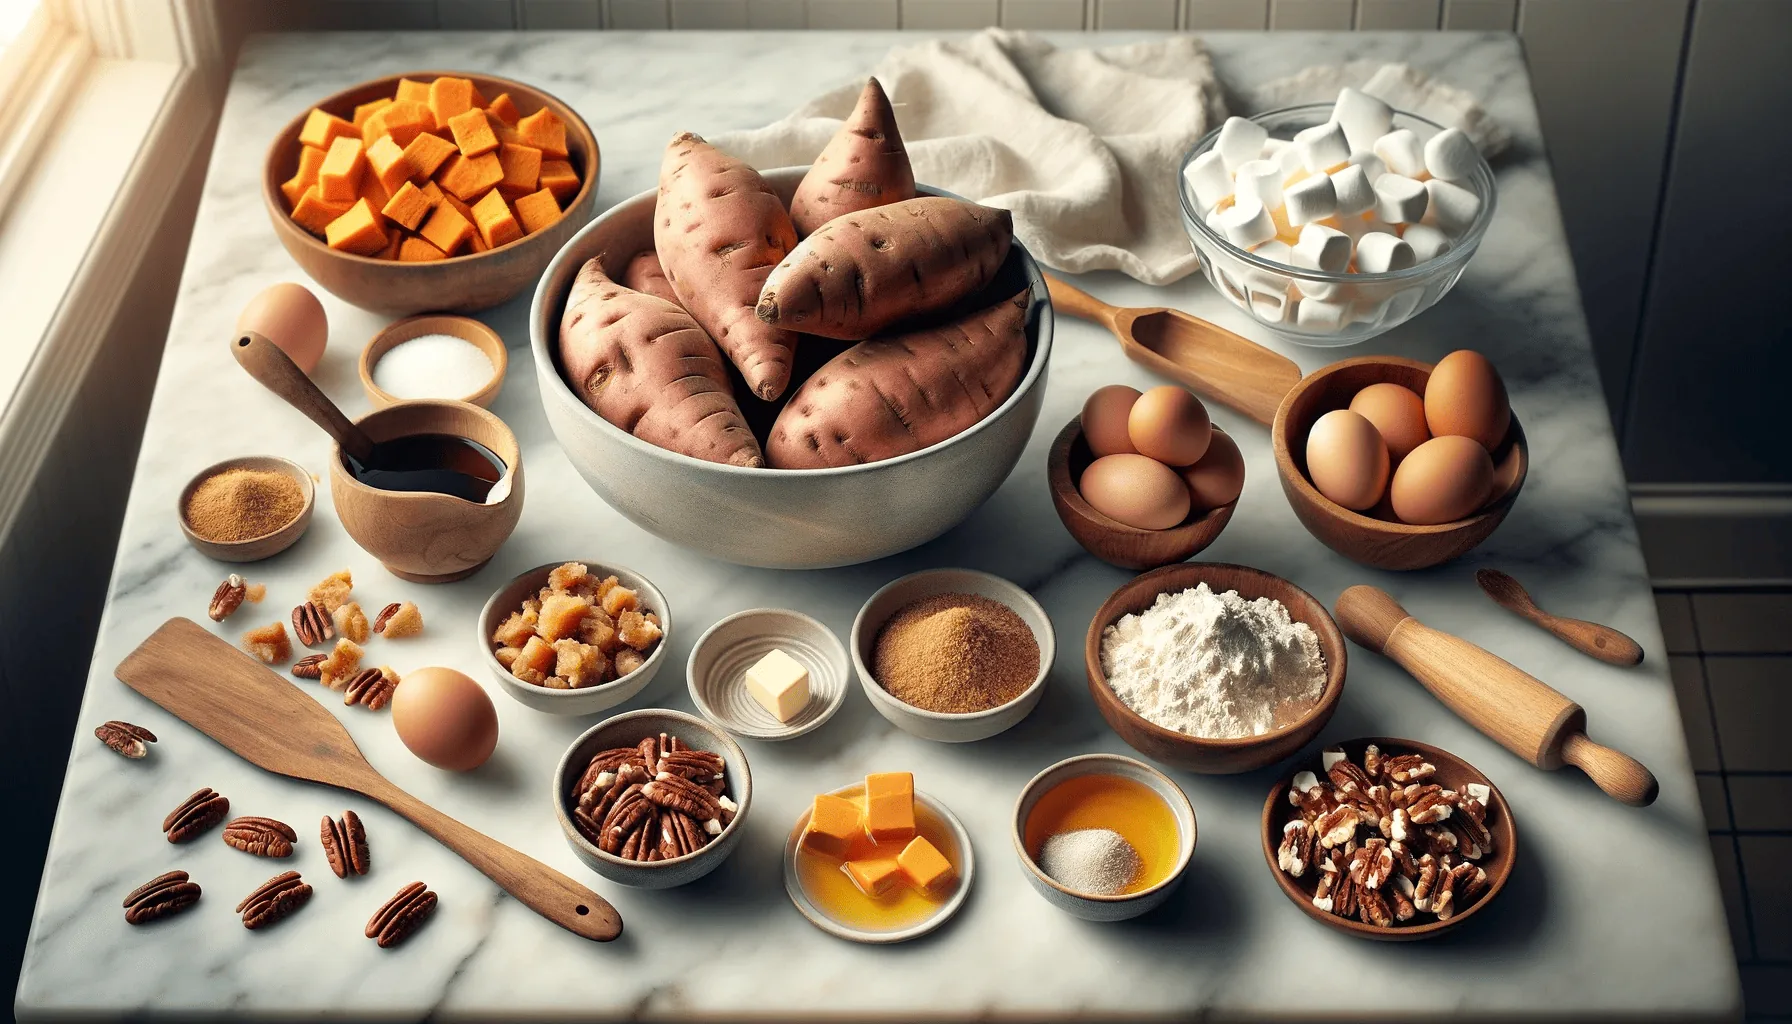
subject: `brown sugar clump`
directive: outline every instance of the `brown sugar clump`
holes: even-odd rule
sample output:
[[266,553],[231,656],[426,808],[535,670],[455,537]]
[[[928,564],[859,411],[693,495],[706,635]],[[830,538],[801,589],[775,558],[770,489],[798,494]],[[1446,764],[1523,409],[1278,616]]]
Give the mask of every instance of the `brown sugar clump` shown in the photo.
[[284,473],[244,469],[231,469],[206,478],[194,490],[183,510],[188,526],[205,540],[223,543],[246,541],[272,534],[295,520],[304,509],[304,495],[298,483]]
[[291,657],[292,649],[284,624],[277,622],[270,625],[247,631],[242,636],[243,647],[265,664],[282,664]]
[[943,594],[917,601],[897,611],[877,637],[873,665],[876,681],[893,696],[919,709],[944,713],[971,713],[996,707],[1018,697],[1039,675],[1040,648],[1029,626],[1007,606],[979,595]]

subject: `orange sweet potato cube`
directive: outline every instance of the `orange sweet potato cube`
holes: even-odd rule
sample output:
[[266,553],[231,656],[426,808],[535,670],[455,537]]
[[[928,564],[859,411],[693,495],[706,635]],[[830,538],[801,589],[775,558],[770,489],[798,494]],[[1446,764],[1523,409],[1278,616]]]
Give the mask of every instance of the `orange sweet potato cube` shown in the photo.
[[350,136],[338,136],[330,145],[318,173],[318,187],[322,197],[335,202],[351,202],[358,196],[360,181],[367,166],[360,139]]
[[430,85],[426,82],[401,77],[396,87],[396,100],[422,103],[427,104],[429,99]]
[[296,207],[306,190],[317,183],[319,170],[325,158],[325,152],[321,149],[311,146],[302,146],[300,150],[298,166],[293,176],[281,185],[282,192],[286,196],[289,206]]
[[410,164],[405,160],[404,151],[387,135],[383,135],[366,147],[365,154],[369,169],[389,194],[396,195],[401,185],[407,182],[411,174]]
[[306,190],[295,205],[291,215],[294,221],[320,237],[325,235],[328,225],[337,218],[346,213],[353,204],[348,202],[338,203],[323,199],[317,186],[313,185]]
[[848,861],[845,865],[846,872],[861,891],[870,896],[877,897],[886,893],[901,876],[900,868],[895,857]]
[[443,192],[433,180],[425,181],[419,186],[420,190],[428,199],[432,209],[439,205],[443,199]]
[[470,231],[467,245],[472,253],[487,252],[489,248],[478,231],[471,207],[457,198],[451,193],[444,190],[442,194],[442,203],[457,212],[468,224]]
[[560,160],[544,160],[541,165],[538,182],[541,187],[550,190],[560,204],[569,201],[578,191],[582,183],[569,161]]
[[412,231],[416,230],[430,212],[431,207],[428,197],[410,181],[404,181],[381,210],[382,215]]
[[402,246],[403,232],[395,229],[387,232],[388,238],[387,245],[378,253],[373,258],[390,261],[398,261]]
[[421,238],[407,235],[403,237],[396,258],[401,262],[425,262],[445,259],[444,253],[429,242]]
[[517,122],[516,128],[524,144],[541,150],[546,158],[566,160],[569,154],[566,142],[565,124],[547,108],[543,108]]
[[303,145],[313,146],[327,151],[337,138],[345,137],[358,139],[362,136],[355,124],[316,108],[309,112],[297,140]]
[[894,843],[905,842],[914,837],[916,829],[913,799],[913,775],[907,772],[867,774],[865,785],[866,800],[865,817],[866,834],[876,843]]
[[361,130],[365,138],[375,138],[384,134],[390,134],[394,142],[402,148],[408,146],[417,135],[432,131],[435,126],[433,114],[426,104],[412,101],[396,100],[369,115]]
[[540,150],[530,146],[504,144],[499,147],[497,154],[504,176],[497,186],[507,198],[514,198],[534,192],[539,188],[538,184],[542,155]]
[[379,253],[387,247],[389,240],[377,214],[366,199],[357,199],[348,211],[329,223],[326,229],[326,240],[331,249],[368,256]]
[[446,161],[457,153],[455,145],[433,134],[424,133],[416,135],[404,150],[405,159],[408,165],[411,177],[416,180],[427,180],[433,177]]
[[902,872],[915,887],[924,891],[938,892],[946,887],[954,876],[955,872],[947,858],[924,837],[916,836],[905,847],[896,859]]
[[474,107],[450,119],[448,126],[462,155],[471,157],[496,150],[499,143],[484,110]]
[[544,188],[516,199],[514,204],[516,215],[525,234],[531,234],[550,225],[559,218],[561,210],[551,190]]
[[365,172],[357,189],[357,198],[366,199],[376,215],[376,222],[385,228],[386,224],[382,211],[391,199],[391,195],[375,175]]
[[429,86],[429,106],[435,118],[435,125],[439,127],[448,126],[452,118],[474,107],[475,88],[469,79],[444,76],[436,78]]
[[441,202],[430,212],[419,232],[422,237],[447,256],[452,256],[477,235],[472,223],[447,202]]
[[393,98],[379,98],[368,102],[357,105],[354,111],[353,122],[357,128],[362,127],[369,116],[393,102]]
[[478,108],[483,108],[489,105],[489,102],[476,83],[469,83],[470,93],[470,97],[472,106]]
[[497,189],[490,190],[472,208],[474,223],[487,246],[494,249],[522,237],[522,230],[509,206]]
[[522,116],[507,92],[500,94],[489,102],[486,107],[488,114],[507,125],[514,127]]
[[467,203],[473,203],[503,180],[503,170],[496,153],[488,153],[475,157],[464,157],[457,154],[449,158],[436,177],[444,191]]
[[800,840],[800,847],[823,856],[843,858],[859,835],[861,829],[859,808],[853,802],[845,798],[828,794],[819,794],[814,797],[810,819]]

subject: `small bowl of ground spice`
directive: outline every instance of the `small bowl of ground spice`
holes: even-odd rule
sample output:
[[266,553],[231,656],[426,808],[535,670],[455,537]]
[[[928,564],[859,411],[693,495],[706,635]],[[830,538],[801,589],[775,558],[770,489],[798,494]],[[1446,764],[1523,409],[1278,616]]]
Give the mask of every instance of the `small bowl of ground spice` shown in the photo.
[[308,528],[315,501],[314,481],[304,468],[288,460],[269,456],[246,456],[226,460],[203,469],[182,489],[176,510],[184,535],[196,549],[210,558],[228,562],[252,562],[270,557],[295,544]]
[[968,742],[988,738],[1016,725],[1037,705],[1055,655],[1055,637],[1048,614],[1023,588],[996,576],[966,569],[935,569],[902,577],[876,592],[861,609],[853,625],[850,648],[856,673],[872,705],[892,724],[921,738],[943,742]]

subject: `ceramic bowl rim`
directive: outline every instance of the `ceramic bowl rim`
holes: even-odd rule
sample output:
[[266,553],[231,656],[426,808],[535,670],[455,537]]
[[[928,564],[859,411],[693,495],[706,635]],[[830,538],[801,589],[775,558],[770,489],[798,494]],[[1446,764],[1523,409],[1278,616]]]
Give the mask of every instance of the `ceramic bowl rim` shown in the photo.
[[[177,498],[177,518],[188,538],[221,549],[239,549],[248,545],[262,543],[302,524],[308,527],[308,519],[315,505],[315,483],[310,472],[293,460],[274,455],[240,455],[221,460],[196,472],[182,488]],[[304,497],[302,509],[292,520],[264,534],[239,540],[221,541],[206,538],[193,529],[187,514],[187,504],[199,485],[212,476],[238,468],[249,468],[253,463],[279,463],[282,472],[299,484]]]
[[564,559],[531,568],[514,576],[491,593],[483,604],[475,625],[482,661],[509,686],[527,687],[529,695],[539,694],[550,700],[572,699],[613,692],[643,673],[647,673],[661,665],[670,643],[672,619],[669,606],[662,592],[648,577],[626,566],[592,561],[581,561],[594,576],[626,575],[640,582],[638,589],[653,599],[651,610],[659,616],[662,635],[654,649],[634,672],[596,686],[572,689],[558,689],[539,686],[515,678],[496,658],[490,643],[493,622],[500,610],[496,604],[505,593],[540,573],[546,586],[546,574],[571,560]]
[[[723,716],[709,705],[698,687],[696,669],[698,654],[720,628],[741,619],[770,613],[785,614],[804,621],[828,638],[847,674],[853,671],[853,666],[845,645],[833,631],[814,617],[793,609],[765,606],[737,611],[718,620],[704,631],[694,643],[686,662],[687,689],[701,716],[719,728],[731,733],[736,731],[719,721]],[[770,742],[784,741],[808,734],[829,721],[843,707],[850,684],[844,673],[840,686],[821,714],[814,719],[794,728],[782,727],[769,731],[736,733],[744,737]]]
[[464,396],[456,396],[453,400],[481,406],[496,396],[496,387],[504,382],[508,368],[508,352],[501,335],[497,331],[478,319],[454,313],[424,312],[396,320],[379,329],[361,349],[357,364],[360,380],[370,399],[377,404],[391,405],[408,400],[384,390],[375,381],[374,372],[379,360],[403,342],[396,342],[385,346],[377,358],[371,354],[395,334],[421,320],[447,321],[440,333],[451,335],[472,345],[490,358],[494,372],[480,387]]
[[[1035,774],[1022,788],[1014,803],[1010,820],[1011,839],[1018,858],[1036,879],[1069,897],[1094,903],[1119,905],[1143,899],[1177,883],[1188,870],[1198,843],[1198,819],[1186,792],[1164,772],[1135,758],[1115,753],[1093,752],[1064,758]],[[1038,788],[1046,777],[1070,765],[1097,762],[1108,764],[1118,763],[1154,776],[1168,786],[1178,799],[1165,802],[1186,809],[1192,829],[1185,835],[1179,827],[1179,855],[1174,868],[1160,881],[1145,889],[1130,893],[1104,895],[1077,891],[1060,883],[1042,870],[1026,850],[1024,841],[1025,825],[1021,810],[1028,796]],[[1153,791],[1161,798],[1164,794],[1153,787]]]

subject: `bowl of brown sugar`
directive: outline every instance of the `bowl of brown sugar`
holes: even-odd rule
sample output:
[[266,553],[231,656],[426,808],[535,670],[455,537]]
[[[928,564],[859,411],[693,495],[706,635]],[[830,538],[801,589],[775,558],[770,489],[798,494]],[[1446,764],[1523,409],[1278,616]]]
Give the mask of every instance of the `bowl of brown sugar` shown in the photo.
[[196,550],[216,560],[231,562],[252,562],[270,557],[293,545],[307,530],[315,502],[313,477],[297,463],[271,456],[246,456],[226,460],[205,468],[193,477],[180,493],[177,511],[183,533]]
[[899,578],[876,592],[859,611],[852,628],[850,648],[855,671],[873,707],[896,727],[925,739],[943,742],[968,742],[988,738],[1016,725],[1037,706],[1055,655],[1055,636],[1047,613],[1024,589],[999,577],[968,569],[935,569]]

